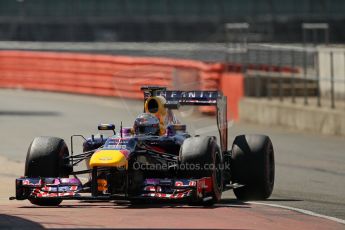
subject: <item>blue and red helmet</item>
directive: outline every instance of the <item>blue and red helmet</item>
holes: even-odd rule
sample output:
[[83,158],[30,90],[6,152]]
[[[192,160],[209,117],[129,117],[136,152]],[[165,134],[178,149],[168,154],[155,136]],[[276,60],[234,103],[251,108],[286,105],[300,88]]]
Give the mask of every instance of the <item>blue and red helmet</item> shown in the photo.
[[140,135],[159,135],[160,131],[160,125],[159,127],[160,122],[159,122],[158,118],[153,115],[149,113],[142,113],[135,119],[134,126],[134,130],[135,134]]

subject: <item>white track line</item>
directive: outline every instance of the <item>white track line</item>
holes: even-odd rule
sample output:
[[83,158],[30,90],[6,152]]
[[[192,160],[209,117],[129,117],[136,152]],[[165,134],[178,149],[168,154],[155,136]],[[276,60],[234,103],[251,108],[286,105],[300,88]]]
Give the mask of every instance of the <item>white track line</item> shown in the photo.
[[333,217],[320,214],[312,212],[312,211],[302,209],[286,206],[276,204],[272,204],[257,202],[245,202],[251,204],[262,205],[279,208],[285,209],[298,212],[304,214],[316,217],[322,218],[333,221],[338,223],[345,224],[345,220]]

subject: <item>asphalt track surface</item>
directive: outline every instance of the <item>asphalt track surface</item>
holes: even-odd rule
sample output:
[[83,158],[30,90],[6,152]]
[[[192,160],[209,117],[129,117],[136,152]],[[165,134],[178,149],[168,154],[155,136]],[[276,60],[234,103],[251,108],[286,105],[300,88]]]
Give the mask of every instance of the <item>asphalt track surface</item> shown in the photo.
[[[344,225],[322,218],[313,217],[289,210],[250,203],[241,203],[236,201],[231,191],[223,194],[223,201],[213,209],[192,208],[179,205],[167,206],[130,207],[126,204],[115,205],[111,203],[85,203],[66,201],[62,207],[57,209],[32,207],[28,202],[7,201],[12,194],[8,194],[6,186],[13,186],[12,181],[22,171],[27,149],[32,139],[36,136],[55,136],[62,137],[68,142],[71,134],[82,134],[86,136],[97,133],[97,125],[101,122],[113,122],[118,126],[122,120],[124,126],[131,126],[136,115],[142,111],[142,102],[130,100],[63,94],[14,90],[0,90],[0,157],[9,159],[8,163],[3,162],[0,168],[9,170],[0,170],[0,180],[5,181],[0,188],[0,227],[12,225],[16,227],[25,226],[56,228],[61,227],[73,228],[78,227],[91,228],[96,227],[139,228],[152,227],[161,228],[178,227],[201,228],[262,229],[267,227],[275,229],[345,229]],[[344,137],[327,136],[296,132],[277,127],[268,127],[239,123],[233,123],[230,132],[229,143],[231,143],[235,135],[246,133],[263,133],[270,136],[274,144],[276,161],[276,180],[274,192],[270,199],[263,203],[287,206],[345,220],[345,144]],[[215,119],[199,115],[191,108],[184,108],[177,114],[182,121],[189,125],[188,129],[191,134],[216,135]],[[107,218],[111,214],[102,216],[103,210],[111,210],[112,216],[119,215],[120,225],[112,225]],[[153,221],[144,220],[147,212],[159,217]],[[93,221],[94,215],[88,215],[89,211],[99,217],[104,223]],[[131,223],[129,219],[139,217],[140,221]],[[60,216],[63,220],[64,225],[57,225]],[[90,218],[86,222],[80,221],[82,217]],[[164,225],[163,220],[168,220],[171,225]],[[173,217],[180,214],[177,223]],[[199,216],[199,220],[194,218],[189,215]]]

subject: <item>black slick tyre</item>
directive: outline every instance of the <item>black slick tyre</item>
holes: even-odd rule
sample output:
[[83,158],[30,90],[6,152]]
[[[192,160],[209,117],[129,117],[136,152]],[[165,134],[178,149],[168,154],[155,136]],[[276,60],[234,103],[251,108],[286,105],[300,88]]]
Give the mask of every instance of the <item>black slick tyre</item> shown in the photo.
[[235,138],[232,148],[231,165],[231,170],[232,182],[244,185],[243,187],[234,189],[235,196],[240,200],[265,200],[270,196],[273,190],[275,173],[274,152],[272,143],[269,137],[264,135],[240,135]]
[[[30,177],[67,177],[71,171],[71,169],[69,165],[69,161],[64,158],[69,156],[69,152],[66,143],[62,139],[55,137],[36,137],[31,143],[28,150],[26,158],[25,169],[25,176]],[[60,199],[45,199],[28,199],[33,204],[43,206],[55,206],[59,205],[63,201]]]
[[205,177],[211,177],[213,185],[211,194],[205,194],[212,199],[205,201],[199,201],[193,202],[190,204],[199,204],[207,206],[212,205],[220,200],[221,198],[223,187],[223,170],[222,166],[223,162],[223,158],[219,147],[216,142],[216,139],[213,137],[201,137],[193,137],[186,139],[181,147],[179,156],[180,162],[180,170],[184,177],[197,179]]

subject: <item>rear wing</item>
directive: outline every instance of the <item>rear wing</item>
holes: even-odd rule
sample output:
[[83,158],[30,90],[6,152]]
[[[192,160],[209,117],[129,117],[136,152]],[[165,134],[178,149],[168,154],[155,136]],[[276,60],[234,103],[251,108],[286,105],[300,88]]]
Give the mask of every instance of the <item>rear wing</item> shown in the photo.
[[217,115],[217,127],[219,132],[220,138],[220,145],[222,152],[228,151],[228,133],[227,110],[227,98],[223,95],[221,91],[182,91],[168,90],[164,87],[150,86],[146,86],[141,88],[144,93],[144,100],[146,101],[148,98],[156,96],[161,96],[166,99],[166,103],[165,107],[172,109],[178,109],[180,105],[208,106],[215,106]]

